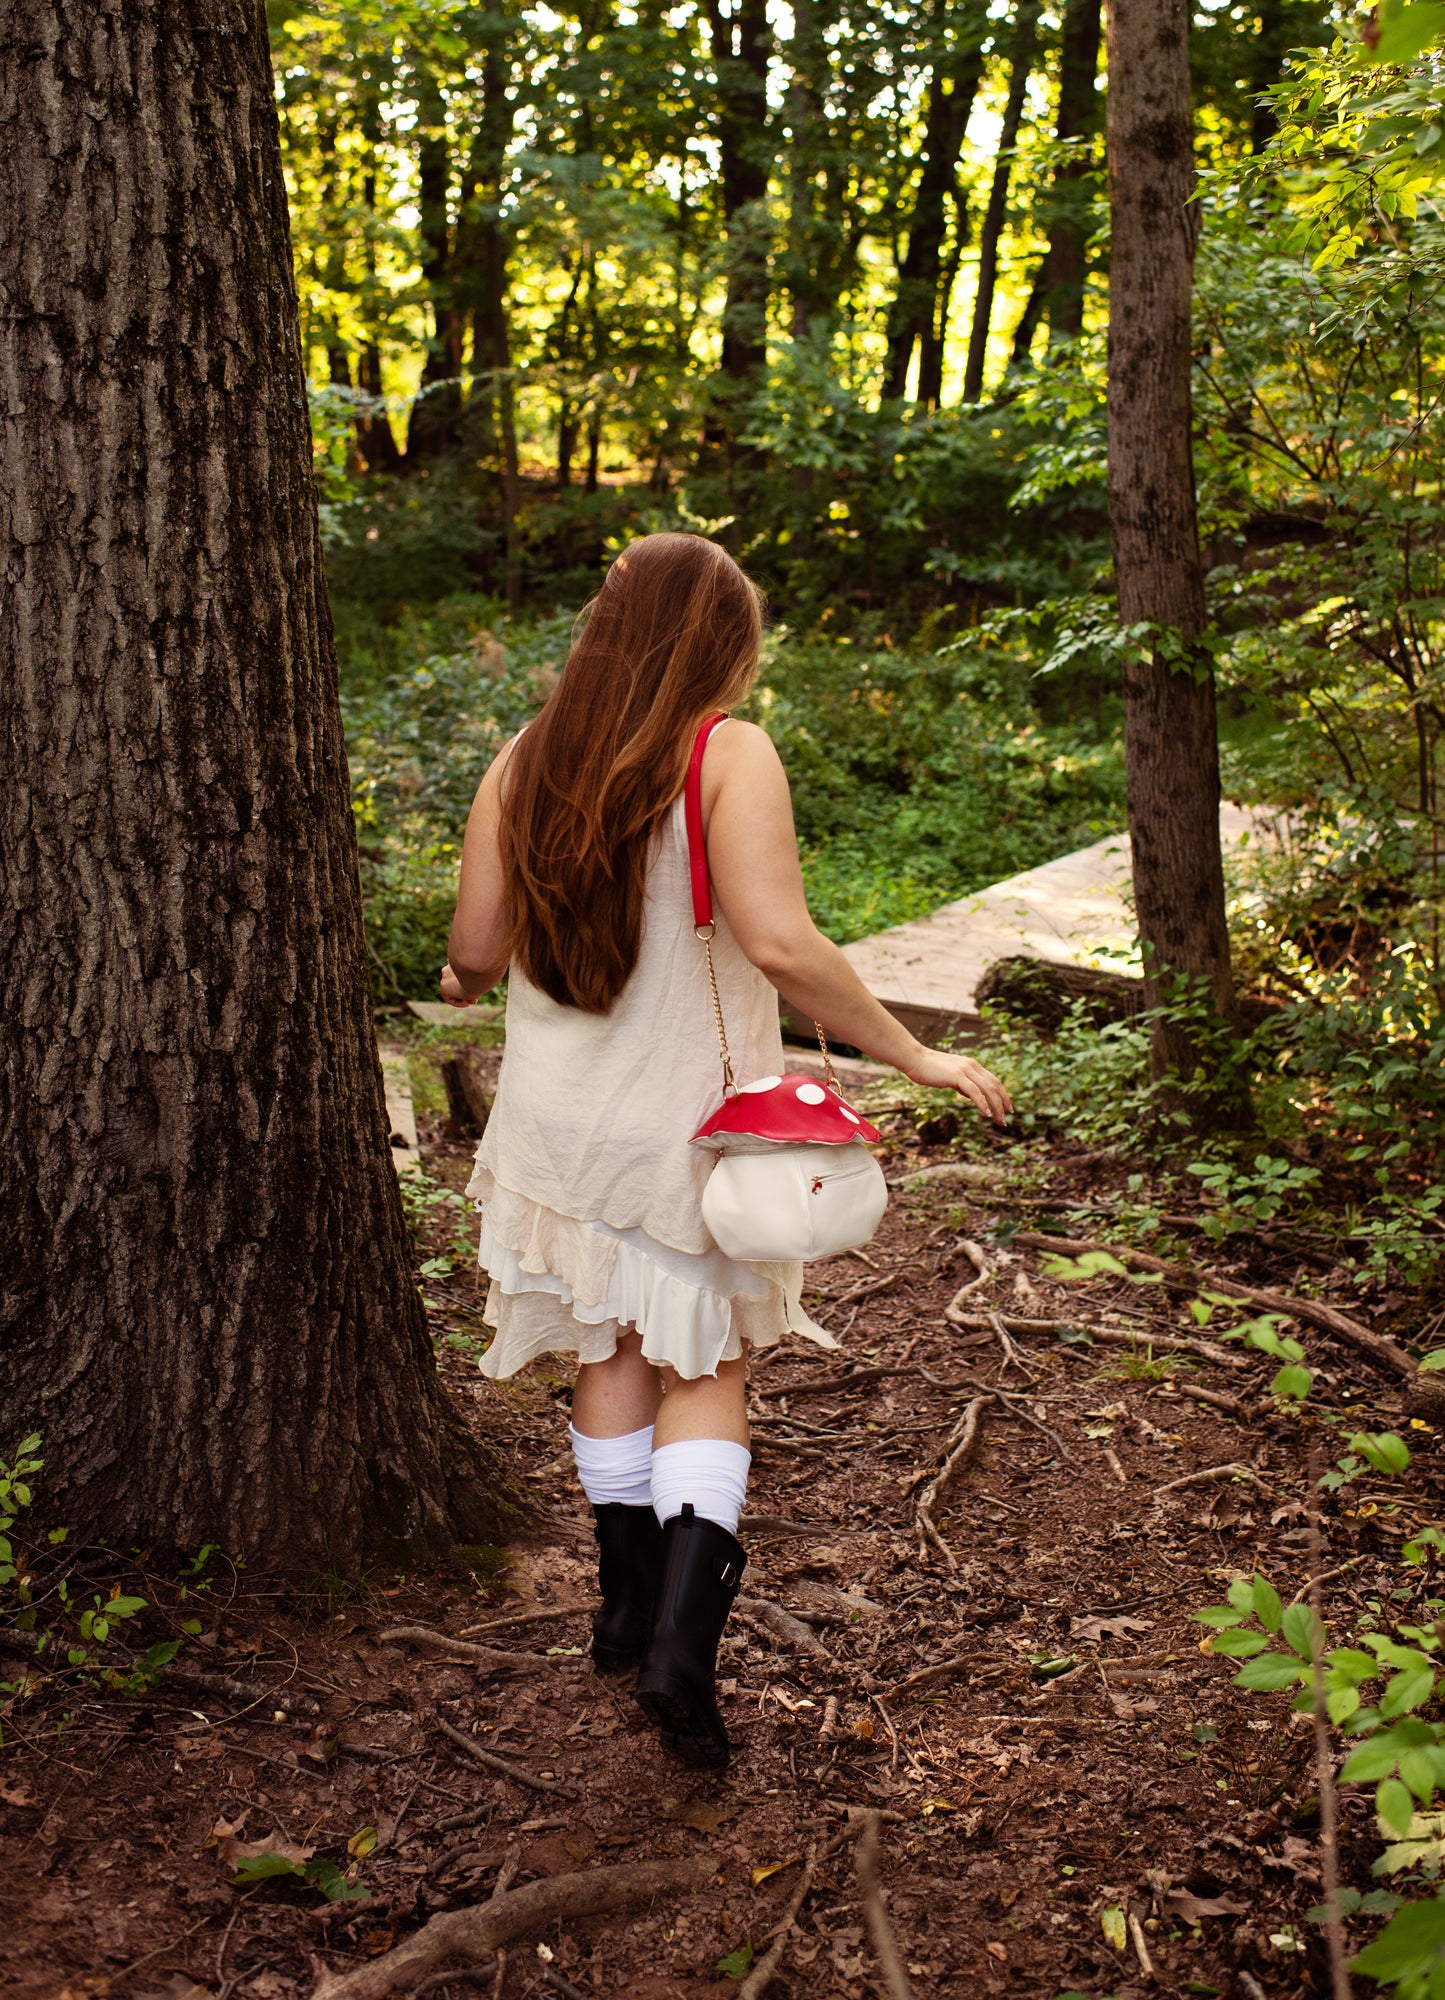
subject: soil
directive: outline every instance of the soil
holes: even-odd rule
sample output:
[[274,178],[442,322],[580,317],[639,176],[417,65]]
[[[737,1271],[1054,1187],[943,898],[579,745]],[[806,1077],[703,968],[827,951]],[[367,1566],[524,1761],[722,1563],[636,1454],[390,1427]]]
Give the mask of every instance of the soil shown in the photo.
[[[500,1387],[476,1374],[480,1300],[466,1270],[427,1278],[447,1381],[472,1424],[507,1435],[517,1476],[539,1506],[539,1529],[508,1551],[470,1550],[436,1573],[301,1579],[261,1575],[212,1552],[192,1568],[98,1551],[70,1557],[75,1573],[148,1599],[104,1658],[126,1658],[168,1635],[185,1641],[171,1668],[138,1695],[75,1674],[33,1678],[4,1699],[0,1818],[7,1856],[0,1924],[0,1992],[17,2000],[308,1996],[322,1975],[376,1962],[436,1913],[486,1901],[502,1871],[513,1885],[620,1863],[705,1855],[707,1886],[630,1911],[552,1923],[452,1978],[397,1990],[520,1997],[557,1991],[674,2000],[736,1991],[749,1954],[768,1952],[811,1852],[816,1870],[767,1991],[780,1997],[888,1995],[854,1857],[875,1813],[887,1922],[916,1995],[1282,1994],[1327,1988],[1319,1930],[1306,1916],[1322,1895],[1310,1729],[1284,1696],[1242,1694],[1192,1614],[1257,1567],[1290,1599],[1311,1576],[1310,1471],[1342,1448],[1319,1412],[1402,1432],[1418,1450],[1405,1480],[1357,1482],[1325,1500],[1318,1556],[1333,1633],[1424,1596],[1429,1572],[1400,1566],[1400,1537],[1438,1513],[1439,1476],[1393,1385],[1319,1333],[1308,1337],[1319,1392],[1303,1416],[1268,1397],[1275,1362],[1251,1353],[1239,1367],[1021,1334],[1011,1361],[992,1327],[958,1329],[943,1308],[977,1274],[964,1242],[981,1246],[986,1275],[963,1308],[1173,1335],[1196,1332],[1177,1295],[1112,1277],[1065,1285],[1008,1237],[1052,1204],[1072,1233],[1106,1237],[1120,1169],[1003,1141],[986,1178],[901,1188],[869,1253],[810,1267],[813,1311],[844,1339],[839,1356],[796,1342],[753,1368],[754,1454],[743,1598],[790,1611],[802,1629],[735,1612],[719,1667],[735,1762],[717,1779],[669,1761],[632,1704],[627,1677],[597,1674],[586,1655],[595,1581],[588,1514],[566,1451],[567,1364],[551,1361]],[[1280,1287],[1328,1284],[1279,1238],[1188,1246],[1219,1273]],[[970,1400],[998,1388],[1016,1399],[983,1407],[979,1442],[933,1509],[942,1545],[920,1540],[914,1506]],[[331,1881],[367,1897],[334,1902],[298,1876],[234,1884],[247,1847],[334,1862]],[[1369,1799],[1343,1788],[1343,1879],[1367,1889],[1378,1844]],[[387,1633],[420,1625],[455,1638],[498,1619],[481,1640],[527,1657],[498,1668]],[[891,1174],[955,1156],[901,1113],[891,1120]],[[437,1182],[464,1187],[471,1146],[432,1127],[422,1145]],[[468,1761],[441,1723],[533,1774],[535,1788]],[[433,1207],[418,1259],[443,1253],[461,1211]],[[1249,1472],[1158,1492],[1188,1474],[1242,1464]]]

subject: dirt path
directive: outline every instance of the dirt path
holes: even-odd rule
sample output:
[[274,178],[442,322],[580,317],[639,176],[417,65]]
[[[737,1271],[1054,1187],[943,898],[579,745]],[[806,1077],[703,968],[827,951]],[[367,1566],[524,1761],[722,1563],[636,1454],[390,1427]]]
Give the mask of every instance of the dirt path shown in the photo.
[[[868,1814],[880,1813],[880,1871],[906,1977],[917,1995],[1285,1994],[1320,1981],[1319,1940],[1304,1914],[1319,1898],[1308,1738],[1279,1698],[1239,1694],[1187,1615],[1258,1565],[1289,1598],[1308,1578],[1308,1422],[1262,1401],[1273,1363],[1165,1369],[1124,1349],[1023,1338],[1009,1363],[993,1329],[949,1326],[943,1307],[976,1272],[962,1243],[982,1243],[988,1273],[966,1308],[1184,1331],[1177,1302],[1120,1280],[1065,1288],[996,1237],[1021,1212],[979,1186],[942,1183],[900,1194],[869,1257],[815,1267],[818,1313],[847,1338],[842,1358],[799,1346],[758,1366],[745,1606],[723,1643],[724,1704],[737,1755],[725,1779],[701,1779],[664,1759],[632,1706],[625,1678],[601,1679],[583,1656],[593,1595],[587,1517],[566,1450],[564,1369],[493,1389],[469,1365],[477,1304],[470,1278],[431,1282],[453,1387],[479,1426],[504,1422],[551,1527],[527,1547],[474,1553],[451,1574],[296,1588],[238,1576],[217,1556],[188,1586],[124,1570],[150,1600],[146,1642],[200,1616],[170,1676],[144,1697],[51,1687],[5,1703],[0,1825],[9,1852],[0,1936],[0,1991],[20,1999],[307,1995],[325,1970],[376,1963],[434,1913],[486,1900],[502,1870],[518,1885],[604,1864],[704,1854],[715,1864],[704,1889],[637,1911],[558,1924],[510,1946],[507,1967],[431,1993],[607,1993],[659,2000],[736,1990],[750,1952],[766,1953],[811,1848],[824,1854],[768,1990],[797,2000],[885,1993],[853,1860]],[[1331,1614],[1341,1625],[1401,1584],[1398,1538],[1436,1510],[1435,1477],[1422,1453],[1399,1490],[1346,1489],[1324,1523]],[[332,1905],[301,1879],[234,1888],[235,1842],[316,1851],[371,1894]],[[1314,1336],[1326,1399],[1378,1428],[1403,1423],[1393,1388]],[[919,1541],[914,1506],[971,1399],[1003,1389],[1015,1400],[984,1405],[980,1444],[933,1509],[945,1550]],[[383,1635],[420,1624],[456,1635],[498,1618],[514,1621],[473,1638],[533,1657],[498,1668]],[[1344,1799],[1345,1871],[1364,1886],[1375,1850],[1366,1800]],[[533,1774],[537,1789],[469,1761],[442,1725]],[[1089,1170],[1055,1161],[1052,1190],[1098,1198]],[[432,1138],[432,1171],[458,1186],[465,1154]],[[1187,1475],[1233,1463],[1250,1472],[1155,1495]],[[1295,1271],[1267,1258],[1241,1274],[1287,1284]],[[270,1690],[282,1685],[317,1713],[285,1715]],[[230,1676],[241,1692],[179,1680],[180,1671]],[[1238,1401],[1240,1417],[1187,1391]]]

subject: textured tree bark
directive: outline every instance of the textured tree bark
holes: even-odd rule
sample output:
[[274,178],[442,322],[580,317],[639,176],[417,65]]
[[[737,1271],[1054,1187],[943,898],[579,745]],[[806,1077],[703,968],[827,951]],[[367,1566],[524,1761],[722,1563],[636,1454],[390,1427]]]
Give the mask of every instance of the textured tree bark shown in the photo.
[[[1220,793],[1214,684],[1207,652],[1199,644],[1205,621],[1203,569],[1198,540],[1191,437],[1191,292],[1196,229],[1187,0],[1110,0],[1107,8],[1109,189],[1112,218],[1108,363],[1108,500],[1119,612],[1122,625],[1150,627],[1141,656],[1124,670],[1128,804],[1137,917],[1146,961],[1146,1000],[1152,1006],[1181,979],[1203,981],[1214,1013],[1237,1020],[1227,934],[1218,817]],[[1196,1052],[1185,1029],[1161,1022],[1154,1033],[1155,1074],[1193,1074]]]
[[1000,129],[996,160],[980,236],[979,268],[962,394],[965,402],[976,401],[982,394],[987,345],[997,280],[998,254],[1005,216],[1012,163],[1011,155],[1018,138],[1029,76],[1035,59],[1039,0],[1021,0],[1015,15],[1009,88]]
[[6,766],[0,804],[0,1405],[6,1436],[42,1433],[47,1511],[88,1537],[193,1547],[205,1539],[283,1564],[354,1564],[368,1551],[441,1547],[457,1517],[469,1533],[495,1533],[500,1505],[439,1382],[409,1264],[372,1027],[331,626],[322,568],[275,104],[260,0],[14,0],[0,20],[0,98],[10,166],[8,226],[0,240],[0,359],[9,422],[0,473],[0,709]]

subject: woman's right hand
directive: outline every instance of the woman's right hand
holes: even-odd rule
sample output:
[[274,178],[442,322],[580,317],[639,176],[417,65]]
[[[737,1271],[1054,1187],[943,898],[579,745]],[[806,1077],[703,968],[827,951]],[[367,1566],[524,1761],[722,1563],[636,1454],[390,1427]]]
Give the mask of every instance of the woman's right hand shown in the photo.
[[953,1089],[973,1102],[982,1114],[1001,1126],[1013,1109],[1008,1092],[1000,1080],[972,1057],[920,1047],[919,1060],[903,1072],[914,1082],[929,1088]]

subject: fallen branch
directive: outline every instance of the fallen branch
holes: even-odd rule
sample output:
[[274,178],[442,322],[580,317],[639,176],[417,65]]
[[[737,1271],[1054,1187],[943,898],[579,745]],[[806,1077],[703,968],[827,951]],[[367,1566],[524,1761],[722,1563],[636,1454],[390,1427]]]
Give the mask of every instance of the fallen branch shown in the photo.
[[1175,1380],[1173,1387],[1179,1394],[1218,1409],[1237,1418],[1244,1414],[1244,1406],[1239,1399],[1190,1383]]
[[510,1652],[463,1640],[430,1628],[418,1626],[402,1626],[384,1630],[377,1635],[379,1641],[408,1643],[425,1648],[438,1648],[465,1662],[482,1664],[496,1667],[531,1668],[541,1665],[555,1665],[566,1656]]
[[832,1657],[807,1625],[771,1600],[740,1596],[734,1600],[736,1610],[748,1615],[775,1637],[805,1654],[832,1663]]
[[738,1990],[737,2000],[761,2000],[777,1970],[788,1941],[788,1934],[813,1884],[817,1863],[817,1843],[808,1849],[800,1882],[775,1928],[773,1946],[752,1968]]
[[476,1763],[495,1771],[532,1790],[573,1798],[577,1796],[574,1789],[559,1780],[541,1777],[525,1767],[484,1748],[450,1722],[438,1715],[435,1722],[442,1733]]
[[896,1943],[883,1901],[877,1870],[879,1846],[879,1816],[869,1812],[854,1855],[854,1868],[861,1892],[865,1918],[884,1980],[892,2000],[913,2000],[913,1994]]
[[920,1556],[925,1536],[943,1553],[950,1568],[957,1568],[956,1558],[943,1540],[933,1520],[931,1511],[953,1475],[973,1451],[981,1434],[981,1420],[984,1409],[995,1400],[991,1393],[976,1396],[966,1407],[960,1424],[950,1442],[951,1448],[942,1465],[917,1500],[915,1511],[920,1534]]
[[313,1990],[312,2000],[385,2000],[394,1993],[409,1991],[448,1960],[467,1961],[555,1923],[639,1905],[659,1895],[683,1893],[701,1888],[715,1874],[716,1862],[704,1854],[680,1860],[652,1861],[576,1872],[533,1882],[483,1904],[440,1913],[404,1942],[375,1960],[339,1975],[324,1975]]
[[1166,1494],[1231,1478],[1241,1478],[1253,1483],[1270,1496],[1271,1490],[1251,1467],[1235,1462],[1231,1462],[1217,1467],[1204,1469],[1183,1476],[1154,1489],[1151,1497],[1156,1500]]
[[1412,1358],[1388,1338],[1381,1336],[1328,1304],[1287,1294],[1245,1286],[1197,1267],[1169,1262],[1134,1249],[1086,1240],[1067,1239],[1036,1232],[1017,1232],[1011,1243],[1073,1257],[1101,1251],[1148,1272],[1161,1274],[1168,1282],[1185,1288],[1204,1286],[1263,1310],[1299,1320],[1335,1335],[1389,1373],[1412,1380],[1418,1371]]
[[961,1672],[979,1664],[979,1655],[965,1655],[948,1659],[919,1670],[897,1683],[890,1692],[896,1696],[920,1686],[951,1677],[954,1673]]

